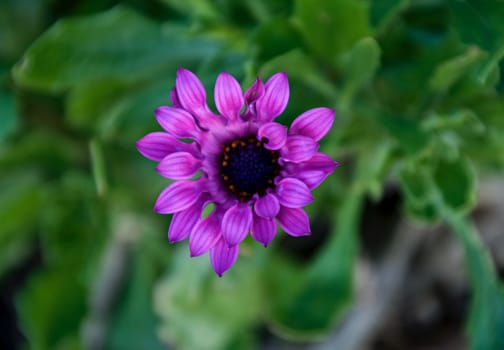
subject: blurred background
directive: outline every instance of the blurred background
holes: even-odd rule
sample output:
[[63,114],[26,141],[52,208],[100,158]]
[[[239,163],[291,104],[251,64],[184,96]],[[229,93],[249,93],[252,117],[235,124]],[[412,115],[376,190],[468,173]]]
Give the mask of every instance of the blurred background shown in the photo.
[[[501,277],[504,273],[504,1],[497,0],[96,0],[0,0],[0,349],[255,349],[422,350],[504,349],[504,300]],[[320,148],[342,164],[314,193],[316,201],[308,207],[313,231],[311,237],[291,238],[281,231],[267,250],[252,240],[244,241],[237,264],[220,279],[212,272],[207,256],[191,259],[185,242],[170,246],[165,235],[171,217],[152,213],[157,194],[169,183],[155,172],[155,163],[141,157],[133,143],[147,133],[160,130],[152,113],[157,106],[168,104],[178,66],[193,70],[202,80],[211,98],[216,75],[226,69],[247,88],[257,76],[264,79],[281,70],[288,73],[292,97],[279,122],[287,124],[306,109],[323,105],[337,110],[334,127]]]

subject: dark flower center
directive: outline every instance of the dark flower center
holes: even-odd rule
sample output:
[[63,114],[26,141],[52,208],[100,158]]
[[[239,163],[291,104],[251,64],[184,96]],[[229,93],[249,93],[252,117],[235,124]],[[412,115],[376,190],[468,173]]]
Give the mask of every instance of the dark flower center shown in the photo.
[[280,172],[280,167],[278,163],[279,153],[275,151],[264,148],[265,141],[259,140],[254,136],[251,136],[235,140],[223,145],[223,152],[219,159],[221,177],[226,188],[240,200],[242,201],[250,199],[256,193],[260,195],[264,194],[267,188],[273,187],[274,179]]

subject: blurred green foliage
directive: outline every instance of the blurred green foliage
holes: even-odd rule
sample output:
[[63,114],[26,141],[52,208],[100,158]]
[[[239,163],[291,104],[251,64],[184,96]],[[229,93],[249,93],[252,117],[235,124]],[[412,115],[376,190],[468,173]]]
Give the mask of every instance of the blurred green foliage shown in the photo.
[[[165,343],[183,349],[250,349],[258,342],[257,327],[263,323],[282,336],[304,339],[327,334],[351,303],[353,272],[359,247],[357,235],[364,198],[380,199],[386,179],[400,187],[405,215],[427,222],[447,221],[464,247],[473,293],[468,332],[472,349],[504,349],[504,296],[487,251],[467,216],[476,203],[477,177],[502,172],[504,161],[504,85],[501,71],[504,52],[504,2],[488,0],[366,0],[224,0],[76,1],[71,5],[59,0],[7,0],[0,4],[0,277],[34,254],[42,256],[17,295],[18,315],[30,349],[80,349],[87,334],[83,325],[94,321],[92,300],[102,279],[113,286],[116,278],[124,288],[110,297],[101,343],[108,349],[161,349]],[[246,86],[258,76],[265,78],[277,71],[287,71],[291,86],[291,100],[280,122],[289,123],[305,109],[322,105],[337,109],[336,125],[321,147],[344,165],[315,192],[317,199],[308,209],[313,218],[325,217],[328,224],[313,235],[330,234],[323,248],[304,262],[279,249],[279,238],[267,251],[252,242],[245,242],[238,264],[220,280],[213,275],[205,258],[189,259],[186,245],[169,246],[163,234],[167,226],[166,218],[151,214],[154,198],[166,183],[154,173],[154,165],[137,154],[133,143],[147,132],[159,129],[152,115],[155,107],[168,103],[176,69],[182,65],[198,73],[212,97],[213,81],[222,69],[234,74]],[[106,270],[110,246],[127,240],[125,270]],[[141,219],[125,228],[131,217]]]

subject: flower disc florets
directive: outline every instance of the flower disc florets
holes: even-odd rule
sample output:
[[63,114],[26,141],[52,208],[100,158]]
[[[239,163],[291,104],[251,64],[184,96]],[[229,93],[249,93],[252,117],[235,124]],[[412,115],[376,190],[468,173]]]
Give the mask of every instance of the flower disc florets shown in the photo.
[[[322,107],[309,110],[296,118],[289,129],[273,120],[285,110],[290,95],[286,73],[275,74],[264,84],[258,78],[244,95],[238,82],[226,72],[220,73],[215,86],[215,101],[219,114],[215,114],[207,107],[205,90],[199,79],[190,70],[178,69],[176,85],[171,94],[172,106],[161,106],[155,111],[156,118],[166,132],[152,132],[137,142],[137,148],[142,155],[158,162],[157,171],[163,176],[175,181],[161,192],[153,209],[160,214],[173,214],[168,233],[169,242],[176,242],[189,237],[190,256],[198,256],[210,251],[211,264],[219,277],[233,265],[237,258],[240,244],[248,234],[266,247],[276,235],[277,224],[290,236],[310,235],[309,219],[302,207],[312,202],[311,190],[315,189],[338,165],[330,157],[318,151],[318,142],[331,128],[334,118],[334,110]],[[202,217],[203,208],[212,202],[215,209],[206,217]]]
[[269,150],[264,147],[265,140],[259,141],[254,135],[249,136],[237,139],[223,145],[223,151],[219,159],[220,171],[225,187],[242,202],[251,199],[253,195],[263,196],[268,188],[273,188],[274,180],[279,174],[281,169],[278,163],[279,157],[279,152],[275,150]]

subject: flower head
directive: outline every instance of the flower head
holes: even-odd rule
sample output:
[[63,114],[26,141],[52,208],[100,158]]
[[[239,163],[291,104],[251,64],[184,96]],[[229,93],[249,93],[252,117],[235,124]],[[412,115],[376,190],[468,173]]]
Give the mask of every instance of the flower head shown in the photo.
[[[249,233],[257,241],[267,247],[277,232],[277,223],[290,236],[310,235],[309,219],[302,207],[314,201],[310,191],[318,186],[335,168],[338,164],[325,154],[318,152],[318,142],[330,129],[334,120],[334,111],[328,108],[315,108],[307,111],[296,118],[289,129],[273,120],[285,110],[289,96],[289,88],[286,73],[274,74],[265,84],[259,79],[243,94],[241,87],[234,77],[223,71],[216,80],[214,96],[218,114],[212,113],[206,102],[206,92],[200,80],[190,71],[182,68],[177,71],[176,86],[171,93],[172,106],[161,106],[155,112],[156,119],[165,132],[151,132],[136,143],[139,152],[147,158],[158,162],[157,170],[162,176],[175,181],[160,193],[154,207],[155,211],[162,214],[173,214],[167,237],[173,243],[189,237],[190,256],[199,256],[209,251],[212,267],[219,276],[229,269],[237,259],[240,244]],[[213,210],[207,217],[202,217],[203,208],[211,202],[214,206]]]

